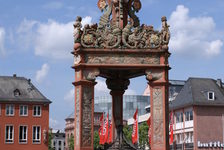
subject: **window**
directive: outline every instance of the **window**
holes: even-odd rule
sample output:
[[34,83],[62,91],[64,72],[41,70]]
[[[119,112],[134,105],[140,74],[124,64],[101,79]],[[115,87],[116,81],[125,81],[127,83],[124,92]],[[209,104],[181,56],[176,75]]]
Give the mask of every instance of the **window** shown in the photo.
[[28,116],[28,106],[26,105],[20,105],[20,116]]
[[175,116],[176,116],[176,123],[183,122],[183,113],[181,112],[177,112]]
[[210,92],[212,91],[208,92],[208,100],[215,100],[215,96],[214,92]]
[[193,132],[187,132],[186,134],[185,132],[186,141],[184,142],[189,143],[193,143]]
[[41,141],[41,131],[40,126],[33,126],[33,143],[40,143]]
[[20,126],[19,129],[19,142],[22,143],[27,143],[27,126]]
[[14,96],[17,97],[21,95],[20,91],[17,89],[15,90],[14,91]]
[[5,129],[5,142],[8,143],[13,143],[14,139],[14,129],[12,125],[7,125]]
[[14,105],[6,105],[6,116],[14,116]]
[[193,120],[193,111],[189,111],[185,112],[185,121],[189,121]]
[[190,111],[190,120],[193,120],[193,111]]
[[34,106],[33,109],[33,116],[41,116],[41,106]]

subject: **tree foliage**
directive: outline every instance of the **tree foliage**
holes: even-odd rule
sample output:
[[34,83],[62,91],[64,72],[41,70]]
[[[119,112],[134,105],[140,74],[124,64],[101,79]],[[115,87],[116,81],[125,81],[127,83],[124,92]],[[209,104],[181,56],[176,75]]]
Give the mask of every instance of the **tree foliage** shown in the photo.
[[130,143],[132,140],[132,128],[127,125],[123,127],[123,131],[126,138]]
[[70,150],[74,150],[74,135],[70,135],[72,136],[68,139],[69,149]]
[[53,136],[51,132],[49,132],[48,135],[48,150],[53,150],[52,146],[52,142]]
[[149,128],[146,122],[145,122],[139,126],[139,146],[141,149],[145,149],[146,146],[149,147],[149,143],[148,130]]
[[[139,125],[139,143],[138,145],[140,149],[145,149],[146,147],[150,147],[149,143],[148,130],[149,128],[146,122]],[[132,142],[132,127],[126,126],[124,126],[123,131],[125,136],[129,142]]]
[[94,150],[99,150],[103,148],[103,146],[99,144],[99,139],[100,141],[99,134],[96,130],[94,133]]

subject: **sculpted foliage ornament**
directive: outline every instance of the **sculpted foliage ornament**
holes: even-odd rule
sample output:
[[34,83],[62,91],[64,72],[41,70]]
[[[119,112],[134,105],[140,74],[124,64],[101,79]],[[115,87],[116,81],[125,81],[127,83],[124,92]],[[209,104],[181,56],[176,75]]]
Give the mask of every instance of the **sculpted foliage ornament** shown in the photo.
[[[141,9],[141,4],[140,0],[99,0],[98,5],[99,9],[103,12],[103,15],[101,16],[99,24],[87,25],[82,29],[81,21],[82,19],[81,17],[77,17],[76,21],[74,24],[75,33],[74,34],[74,42],[76,43],[75,50],[79,48],[80,46],[86,48],[107,48],[111,49],[114,48],[145,49],[152,49],[161,48],[165,46],[163,45],[168,45],[170,38],[170,34],[169,27],[166,17],[162,17],[162,31],[157,31],[153,29],[153,26],[141,25],[139,19],[135,14],[137,12]],[[122,29],[119,25],[119,19],[123,19],[124,15],[123,13],[124,5],[128,5],[128,15],[131,17],[127,19],[127,24]],[[113,10],[115,10],[116,15],[116,19],[110,19]]]

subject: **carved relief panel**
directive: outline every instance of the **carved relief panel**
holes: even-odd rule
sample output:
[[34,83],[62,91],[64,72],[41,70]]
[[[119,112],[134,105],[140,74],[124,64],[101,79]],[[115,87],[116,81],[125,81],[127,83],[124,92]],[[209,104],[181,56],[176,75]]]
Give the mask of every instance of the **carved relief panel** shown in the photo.
[[155,145],[160,145],[164,143],[164,136],[163,132],[164,130],[163,115],[164,111],[163,113],[163,96],[162,89],[160,88],[157,88],[153,89],[153,134],[154,132],[153,137],[153,141]]
[[91,87],[83,87],[83,91],[82,108],[82,146],[91,146],[92,141],[92,137],[91,132],[92,134],[92,113],[93,109],[92,111],[93,95],[93,91]]
[[85,63],[90,64],[160,64],[160,56],[158,55],[153,55],[150,57],[144,54],[133,55],[131,54],[127,55],[117,54],[89,54],[85,56]]
[[80,129],[80,118],[79,120],[80,114],[80,88],[76,88],[76,96],[75,107],[76,105],[75,110],[75,122],[76,120],[75,124],[75,128],[76,126],[75,131],[76,131],[75,134],[76,134],[75,137],[76,141],[75,139],[75,145],[79,145],[79,137],[80,131],[79,133]]

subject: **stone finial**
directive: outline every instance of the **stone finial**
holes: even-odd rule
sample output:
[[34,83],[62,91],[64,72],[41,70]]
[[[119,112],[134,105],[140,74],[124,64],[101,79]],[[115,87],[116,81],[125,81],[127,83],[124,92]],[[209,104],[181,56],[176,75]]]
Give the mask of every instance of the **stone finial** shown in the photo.
[[165,17],[164,15],[161,19],[162,22],[167,21],[166,15]]

